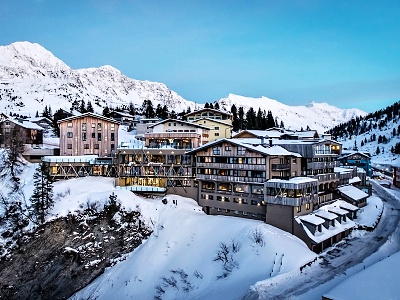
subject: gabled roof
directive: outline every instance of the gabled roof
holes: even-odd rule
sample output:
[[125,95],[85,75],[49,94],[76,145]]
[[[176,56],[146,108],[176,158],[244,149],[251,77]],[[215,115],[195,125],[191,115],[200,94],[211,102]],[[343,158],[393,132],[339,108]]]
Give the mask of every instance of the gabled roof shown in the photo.
[[12,118],[6,120],[9,121],[17,125],[27,129],[44,130],[42,127],[34,123],[24,120],[22,121],[24,122],[20,122],[16,119],[10,119]]
[[283,148],[279,146],[271,146],[273,147],[263,146],[259,145],[255,146],[242,142],[238,139],[232,139],[222,138],[211,142],[210,142],[204,145],[193,150],[188,152],[188,154],[193,154],[208,148],[221,144],[225,142],[239,146],[243,147],[251,151],[252,151],[266,155],[271,155],[294,156],[301,157],[298,153],[294,153],[290,152]]
[[46,117],[35,117],[31,118],[28,118],[28,121],[33,122],[38,122],[43,120],[49,123],[52,123],[52,121]]
[[170,122],[178,123],[183,124],[190,126],[196,127],[208,130],[210,130],[210,128],[205,126],[193,123],[175,119],[165,119],[167,120],[163,120],[157,123],[152,124],[147,127],[152,128],[158,125]]
[[104,121],[106,121],[117,124],[121,124],[119,122],[113,119],[105,117],[104,116],[89,112],[79,115],[75,116],[73,116],[60,120],[57,122],[58,124],[69,121],[86,117],[92,117],[100,119]]
[[358,201],[367,197],[370,196],[361,190],[351,185],[345,185],[347,186],[338,187],[338,189],[340,192],[342,194],[356,201]]
[[219,113],[231,116],[233,115],[229,112],[216,109],[206,108],[202,108],[204,109],[196,110],[195,111],[185,114],[185,116],[189,116],[192,115],[206,111],[210,111],[215,113]]
[[347,158],[353,155],[357,154],[363,156],[367,158],[371,158],[371,157],[370,153],[366,152],[352,151],[345,150],[347,151],[343,151],[341,157],[340,155],[339,159],[343,158]]

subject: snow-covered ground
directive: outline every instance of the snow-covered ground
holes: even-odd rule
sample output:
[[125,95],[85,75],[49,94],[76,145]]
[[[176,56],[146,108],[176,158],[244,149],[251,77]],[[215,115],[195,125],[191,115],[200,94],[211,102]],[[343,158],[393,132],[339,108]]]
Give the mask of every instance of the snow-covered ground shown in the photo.
[[[115,194],[127,210],[140,210],[144,220],[154,231],[149,239],[128,256],[126,260],[109,269],[89,286],[75,295],[72,299],[85,299],[89,297],[100,299],[151,299],[162,293],[162,299],[236,299],[241,297],[249,286],[260,280],[297,269],[314,259],[316,255],[307,248],[303,242],[290,234],[258,221],[222,216],[207,216],[194,200],[177,196],[166,196],[168,203],[164,204],[161,199],[147,199],[136,196],[131,192],[113,189],[112,179],[93,177],[56,182],[54,189],[59,198],[52,213],[59,216],[82,209],[94,202],[103,205],[111,193]],[[214,261],[222,247],[222,243],[226,244],[228,252],[224,270],[222,261]],[[258,243],[254,240],[258,233],[263,240]]]

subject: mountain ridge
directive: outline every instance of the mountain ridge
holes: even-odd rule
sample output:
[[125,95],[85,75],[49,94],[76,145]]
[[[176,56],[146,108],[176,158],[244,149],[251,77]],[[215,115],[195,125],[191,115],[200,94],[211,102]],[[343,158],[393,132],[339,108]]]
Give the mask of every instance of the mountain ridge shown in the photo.
[[[155,108],[159,104],[177,112],[186,111],[189,107],[192,111],[204,106],[185,99],[162,83],[132,79],[121,73],[121,71],[110,65],[106,65],[95,68],[72,69],[60,59],[39,44],[24,41],[11,44],[7,46],[0,46],[0,110],[7,113],[11,112],[23,115],[33,116],[36,111],[42,112],[45,106],[51,106],[53,111],[60,108],[69,110],[73,101],[91,101],[95,111],[100,114],[105,106],[128,106],[131,102],[139,108],[144,100],[151,100]],[[229,95],[214,102],[219,103],[221,108],[230,111],[232,104],[243,107],[246,112],[249,107],[264,110],[270,110],[280,123],[281,119],[288,128],[297,129],[309,127],[323,132],[338,124],[345,122],[358,115],[363,115],[367,113],[356,109],[346,110],[335,107],[326,103],[311,102],[304,106],[290,106],[264,96],[257,98],[246,97],[233,94]]]

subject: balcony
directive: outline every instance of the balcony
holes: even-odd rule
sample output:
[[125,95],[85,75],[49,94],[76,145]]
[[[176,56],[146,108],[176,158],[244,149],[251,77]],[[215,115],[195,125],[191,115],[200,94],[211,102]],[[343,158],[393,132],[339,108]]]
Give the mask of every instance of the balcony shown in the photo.
[[197,162],[197,167],[202,168],[222,169],[241,170],[246,170],[265,171],[267,166],[263,165],[241,164],[237,164],[219,163],[208,163]]
[[264,197],[264,201],[269,204],[274,204],[292,206],[300,206],[309,203],[313,202],[317,203],[318,197],[315,193],[310,195],[304,195],[299,197],[291,198],[293,197],[279,196],[280,195],[275,196],[267,195]]
[[308,170],[312,170],[325,169],[338,167],[340,166],[340,162],[338,161],[333,161],[331,162],[315,162],[307,163],[307,168]]
[[308,177],[317,179],[319,184],[324,183],[336,181],[339,181],[340,177],[339,173],[331,173],[327,174],[322,174],[312,175],[308,176]]
[[197,179],[204,180],[218,181],[227,182],[236,182],[255,183],[264,183],[266,179],[264,178],[258,178],[244,177],[224,176],[211,175],[201,174],[197,174]]
[[285,171],[290,170],[290,165],[288,164],[272,164],[271,166],[271,170],[274,171]]

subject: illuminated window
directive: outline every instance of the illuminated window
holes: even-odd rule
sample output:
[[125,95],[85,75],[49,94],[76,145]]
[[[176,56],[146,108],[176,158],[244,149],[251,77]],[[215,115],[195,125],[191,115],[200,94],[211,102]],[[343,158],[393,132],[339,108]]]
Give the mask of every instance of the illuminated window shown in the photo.
[[73,125],[73,123],[72,122],[68,122],[67,125],[67,127],[71,128]]

